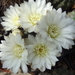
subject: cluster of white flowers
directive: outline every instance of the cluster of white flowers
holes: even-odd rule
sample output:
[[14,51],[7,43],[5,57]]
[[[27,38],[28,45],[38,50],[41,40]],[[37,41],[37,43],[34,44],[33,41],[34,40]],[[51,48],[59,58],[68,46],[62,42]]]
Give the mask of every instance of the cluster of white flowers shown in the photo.
[[[51,69],[52,66],[56,66],[55,65],[58,60],[57,56],[58,57],[60,56],[62,52],[62,48],[67,49],[71,48],[74,44],[73,40],[75,39],[75,22],[72,18],[68,17],[67,18],[66,12],[62,12],[62,9],[60,8],[57,10],[52,7],[50,2],[49,1],[46,5],[46,0],[39,0],[33,1],[35,0],[29,0],[28,2],[24,1],[24,3],[19,4],[21,5],[15,4],[15,6],[9,6],[11,7],[4,12],[5,17],[4,15],[2,18],[4,21],[1,23],[5,30],[6,31],[12,31],[8,36],[4,36],[4,39],[6,40],[1,41],[0,48],[0,60],[1,60],[3,64],[3,68],[5,68],[10,69],[13,73],[17,73],[19,71],[20,67],[24,73],[27,73],[28,71],[28,67],[26,66],[30,65],[31,68],[35,70],[38,69],[43,72],[44,71],[47,69]],[[25,36],[26,32],[28,35],[25,39],[23,36]],[[33,32],[37,34],[35,35],[29,34]],[[21,27],[23,30],[22,32],[20,29]]]

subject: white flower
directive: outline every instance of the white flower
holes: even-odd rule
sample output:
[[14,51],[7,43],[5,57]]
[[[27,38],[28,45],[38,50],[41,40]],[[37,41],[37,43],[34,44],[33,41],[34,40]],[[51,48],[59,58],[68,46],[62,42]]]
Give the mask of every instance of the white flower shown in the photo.
[[27,64],[26,66],[27,62],[27,57],[28,53],[24,44],[24,40],[21,38],[20,34],[16,34],[15,36],[11,34],[7,37],[8,36],[3,37],[5,38],[5,41],[0,41],[3,43],[1,44],[0,45],[0,49],[1,53],[0,57],[2,58],[0,58],[3,62],[3,68],[5,68],[10,69],[13,73],[17,73],[18,72],[20,67],[21,67],[24,73],[27,73]]
[[4,27],[6,31],[13,30],[19,27],[20,27],[19,21],[20,23],[19,18],[20,9],[19,11],[20,8],[16,3],[14,7],[11,5],[9,9],[6,9],[6,11],[4,13],[5,16],[1,18],[5,21],[1,23]]
[[61,50],[62,47],[66,49],[68,49],[73,45],[74,45],[73,39],[75,38],[75,21],[74,23],[73,19],[67,17],[65,12],[62,13],[60,8],[59,10],[55,11],[57,10],[52,10],[52,11],[47,13],[47,15],[43,17],[41,21],[37,24],[37,26],[39,29],[39,33],[41,36],[49,41],[51,41],[55,43],[55,44],[59,46],[60,50],[61,53],[62,49]]
[[28,61],[31,65],[32,69],[34,69],[34,70],[38,68],[39,70],[43,72],[43,70],[44,72],[47,67],[47,69],[51,69],[51,66],[55,66],[55,64],[58,60],[56,56],[57,56],[59,50],[57,50],[56,45],[51,42],[48,41],[42,38],[38,35],[34,38],[33,36],[29,36],[28,38],[30,42],[30,44],[26,46],[29,53],[28,57]]
[[50,2],[46,4],[46,0],[39,0],[33,1],[35,0],[29,0],[27,3],[26,1],[20,5],[21,9],[22,9],[20,15],[21,26],[25,29],[28,29],[28,32],[34,32],[32,31],[37,32],[37,27],[36,29],[37,22],[41,19],[44,14],[45,16],[48,10],[52,10],[52,7]]

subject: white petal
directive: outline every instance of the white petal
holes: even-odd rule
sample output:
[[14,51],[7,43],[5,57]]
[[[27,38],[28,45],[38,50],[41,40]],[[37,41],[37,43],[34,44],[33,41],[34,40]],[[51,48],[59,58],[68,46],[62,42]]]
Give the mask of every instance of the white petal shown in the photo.
[[12,70],[15,75],[19,70],[21,62],[21,60],[19,59],[16,64],[13,68]]
[[36,55],[33,59],[32,63],[35,65],[39,64],[40,62],[40,58],[37,56]]
[[33,53],[29,55],[28,58],[28,63],[31,63],[33,59],[35,56],[35,54]]
[[45,60],[46,61],[45,64],[47,69],[51,69],[51,65],[52,67],[51,63],[47,57]]
[[22,61],[21,67],[24,73],[27,73],[28,70],[26,64],[23,62]]

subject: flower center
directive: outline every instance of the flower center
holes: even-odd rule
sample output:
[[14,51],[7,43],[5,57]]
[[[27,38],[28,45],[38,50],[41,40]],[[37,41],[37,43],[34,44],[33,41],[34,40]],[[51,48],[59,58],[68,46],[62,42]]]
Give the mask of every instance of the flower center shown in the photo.
[[21,46],[17,45],[14,49],[14,54],[16,57],[21,58],[22,56],[23,51],[24,51]]
[[58,26],[54,25],[50,25],[48,28],[47,34],[48,33],[50,37],[55,38],[60,34],[60,28],[59,30]]
[[47,54],[47,50],[48,51],[46,46],[42,44],[37,45],[34,49],[35,51],[33,52],[37,53],[35,54],[41,57],[43,57]]
[[36,26],[37,20],[38,22],[41,18],[41,14],[33,14],[29,16],[30,23],[34,26],[35,24]]
[[18,24],[19,20],[19,16],[17,16],[13,18],[13,23],[18,26],[20,26],[19,22]]

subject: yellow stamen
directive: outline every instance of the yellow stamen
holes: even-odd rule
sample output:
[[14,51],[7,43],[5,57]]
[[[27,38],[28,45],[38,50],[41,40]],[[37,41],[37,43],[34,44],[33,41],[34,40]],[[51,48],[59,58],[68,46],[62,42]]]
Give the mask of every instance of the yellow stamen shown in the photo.
[[55,38],[60,34],[60,30],[57,25],[50,25],[48,28],[47,34],[48,33],[50,37]]
[[18,24],[19,20],[19,16],[15,16],[13,19],[13,23],[18,26],[20,26],[19,22]]
[[33,52],[35,52],[37,56],[43,57],[47,54],[47,50],[48,51],[46,46],[42,44],[38,44],[34,49],[35,51]]
[[30,23],[34,26],[35,24],[36,26],[37,20],[38,22],[41,18],[41,14],[33,14],[29,16]]
[[21,46],[17,45],[14,49],[14,54],[16,57],[21,58],[22,56],[23,51],[24,51]]

